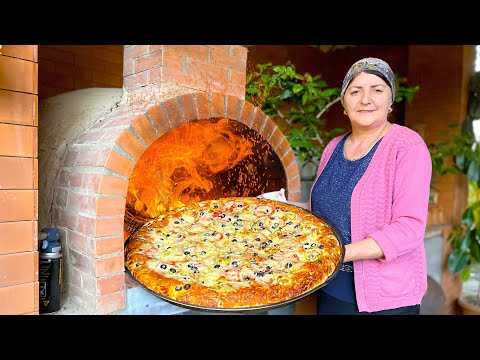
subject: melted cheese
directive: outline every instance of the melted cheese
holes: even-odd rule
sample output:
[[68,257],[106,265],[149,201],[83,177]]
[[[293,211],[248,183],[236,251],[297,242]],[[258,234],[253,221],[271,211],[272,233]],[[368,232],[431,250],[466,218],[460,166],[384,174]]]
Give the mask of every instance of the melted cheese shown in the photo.
[[[274,202],[265,204],[248,203],[241,200],[231,200],[226,202],[215,201],[199,203],[192,208],[186,207],[180,208],[159,217],[145,226],[146,230],[136,237],[142,242],[139,251],[149,259],[146,264],[148,268],[182,284],[197,284],[214,290],[220,293],[249,288],[253,284],[267,288],[280,284],[289,284],[293,275],[303,271],[303,264],[317,261],[327,254],[321,242],[330,229],[303,219],[295,212],[274,206]],[[146,236],[152,241],[144,241]]]

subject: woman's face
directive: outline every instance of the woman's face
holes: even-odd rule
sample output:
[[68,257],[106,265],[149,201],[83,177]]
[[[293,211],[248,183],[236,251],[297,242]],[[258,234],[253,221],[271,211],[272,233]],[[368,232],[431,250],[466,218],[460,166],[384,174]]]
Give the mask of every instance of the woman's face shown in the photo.
[[373,74],[361,72],[352,80],[347,89],[344,96],[343,103],[348,116],[353,125],[364,126],[370,126],[377,123],[383,123],[386,119],[390,107],[392,102],[392,95],[391,90],[387,83],[381,78]]

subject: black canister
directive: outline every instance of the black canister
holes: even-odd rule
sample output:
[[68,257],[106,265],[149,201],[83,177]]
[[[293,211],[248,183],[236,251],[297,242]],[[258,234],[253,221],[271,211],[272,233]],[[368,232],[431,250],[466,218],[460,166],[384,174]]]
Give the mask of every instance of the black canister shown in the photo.
[[47,234],[42,244],[39,254],[39,313],[49,313],[58,311],[61,307],[60,303],[63,273],[63,260],[61,252],[61,245],[57,242],[59,238],[59,233],[58,229],[52,228],[46,228],[41,231]]

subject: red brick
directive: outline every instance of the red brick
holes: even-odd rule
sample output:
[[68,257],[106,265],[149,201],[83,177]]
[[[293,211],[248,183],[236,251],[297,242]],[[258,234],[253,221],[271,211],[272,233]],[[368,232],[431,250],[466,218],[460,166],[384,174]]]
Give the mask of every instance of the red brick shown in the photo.
[[0,189],[29,189],[33,188],[34,182],[34,158],[22,158],[4,157],[0,157]]
[[246,58],[240,58],[223,52],[217,51],[212,49],[210,53],[210,61],[214,64],[241,72],[246,72]]
[[60,226],[64,226],[69,229],[75,230],[77,229],[78,215],[72,212],[61,209],[55,209],[54,212],[54,222]]
[[274,147],[275,151],[281,160],[289,151],[292,151],[291,147],[287,139],[282,135],[283,136],[279,137],[280,142],[277,146],[273,146],[273,143],[272,146]]
[[115,237],[113,238],[109,237],[107,238],[99,238],[95,239],[94,248],[95,246],[94,252],[94,256],[97,257],[114,254],[115,253],[123,252],[124,244],[124,237]]
[[[95,260],[90,257],[76,251],[72,249],[69,250],[70,267],[80,270],[86,274],[89,275],[94,275],[94,261]],[[69,269],[73,270],[72,268]]]
[[146,149],[145,147],[133,134],[128,131],[124,131],[118,138],[116,142],[119,146],[132,156],[134,159],[138,160]]
[[197,93],[195,94],[197,106],[198,119],[210,119],[210,104],[207,93]]
[[115,274],[124,271],[124,259],[123,255],[119,255],[106,258],[99,259],[95,259],[95,273],[97,277],[100,277]]
[[81,234],[71,230],[68,230],[68,238],[67,245],[68,243],[68,248],[74,250],[87,256],[92,258],[93,253],[93,249],[92,238]]
[[132,45],[130,46],[125,48],[124,51],[124,62],[128,60],[132,60],[142,56],[148,53],[148,45]]
[[148,146],[150,146],[158,137],[147,118],[145,115],[141,115],[134,120],[132,124],[136,132],[144,141],[147,145]]
[[120,292],[100,297],[97,299],[98,303],[98,312],[101,314],[107,314],[126,308],[126,295],[124,290]]
[[277,125],[276,124],[271,118],[267,116],[265,122],[262,132],[262,136],[270,143],[271,143],[271,139],[276,129],[278,129]]
[[94,237],[113,236],[119,236],[123,235],[123,230],[124,220],[123,216],[121,217],[109,218],[105,218],[95,219],[94,222],[95,229],[94,232]]
[[77,216],[78,222],[77,228],[73,228],[73,230],[77,230],[80,233],[88,237],[93,237],[95,236],[94,231],[95,233],[95,221],[96,219],[92,217],[89,217],[78,214]]
[[232,95],[240,99],[244,100],[245,98],[245,86],[241,86],[233,84],[227,84],[227,88],[225,91],[226,94]]
[[82,186],[83,174],[71,172],[63,170],[60,173],[59,182],[59,186],[68,187],[74,187],[81,188]]
[[38,288],[36,291],[35,286],[38,282],[27,283],[5,287],[0,287],[0,314],[5,315],[19,315],[33,312],[35,309],[35,299],[38,298]]
[[125,290],[125,277],[124,273],[120,273],[122,274],[117,274],[103,278],[97,280],[98,290],[98,295],[103,296],[109,294],[116,293],[122,290]]
[[96,197],[87,195],[70,192],[68,199],[68,206],[70,210],[86,213],[94,216]]
[[214,49],[218,51],[221,51],[227,53],[229,50],[230,46],[228,45],[207,45],[209,48]]
[[171,98],[167,100],[163,103],[164,108],[168,117],[170,124],[174,127],[178,126],[184,123],[186,121],[185,120],[180,110],[180,105],[176,97],[175,98]]
[[207,61],[208,57],[208,53],[209,51],[207,47],[202,45],[166,45],[164,48],[165,59],[166,59],[172,56],[176,56],[187,57],[196,59],[200,61]]
[[133,69],[134,65],[133,64],[133,60],[126,60],[123,65],[123,77],[130,75],[134,73]]
[[246,75],[244,72],[240,72],[233,70],[231,70],[229,71],[230,75],[230,81],[232,84],[240,86],[244,88],[246,87]]
[[124,198],[119,198],[101,197],[96,199],[96,214],[100,216],[116,216],[120,215],[123,216],[125,212],[125,203],[126,203]]
[[74,166],[77,158],[79,154],[79,152],[75,151],[67,150],[67,153],[65,157],[64,164],[66,166]]
[[[181,86],[204,92],[207,90],[207,86],[208,84],[205,77],[201,78],[201,77],[195,75],[183,74],[177,69],[167,67],[163,67],[163,76],[160,80],[166,83],[169,82],[174,84],[178,86]],[[155,81],[159,81],[156,78]],[[156,69],[152,69],[152,71]]]
[[25,125],[35,125],[35,108],[36,102],[35,103],[36,95],[5,90],[0,90],[0,122],[7,123]]
[[151,52],[145,55],[134,60],[134,65],[133,63],[135,73],[141,72],[157,66],[161,66],[162,64],[163,53],[162,50],[158,50],[160,51]]
[[2,45],[2,47],[0,51],[2,55],[4,55],[30,61],[34,61],[34,52],[35,50],[34,45]]
[[0,124],[0,156],[34,157],[36,151],[35,146],[36,140],[37,128],[35,127],[24,126],[8,124]]
[[16,221],[33,220],[37,220],[36,215],[35,203],[36,201],[35,190],[0,190],[0,222]]
[[102,175],[100,180],[100,184],[98,190],[98,192],[102,194],[113,195],[117,195],[125,197],[127,192],[128,185],[128,181],[123,179]]
[[34,189],[38,190],[38,159],[34,159],[34,172],[33,177],[34,175]]
[[150,118],[152,121],[157,131],[160,135],[160,136],[164,134],[170,130],[171,128],[168,117],[163,108],[162,105],[157,105],[147,110],[147,113]]
[[195,102],[194,101],[193,94],[189,93],[190,94],[183,95],[178,98],[182,110],[186,121],[197,119],[198,117],[196,110]]
[[[83,290],[92,294],[96,293],[96,278],[93,277],[92,274],[88,274],[75,268],[69,270],[68,276],[69,290],[73,287],[77,287]],[[73,296],[72,292],[69,296]]]
[[32,251],[30,252],[17,253],[0,255],[0,266],[1,272],[0,283],[0,287],[6,286],[17,285],[22,283],[26,283],[38,280],[38,251]]
[[292,149],[290,147],[282,158],[280,158],[285,169],[286,168],[291,164],[294,163],[296,164],[296,161],[295,156]]
[[85,151],[79,152],[75,162],[75,166],[103,166],[106,162],[109,155],[109,151],[105,150],[87,150]]
[[248,50],[245,46],[237,45],[232,45],[231,48],[231,55],[242,58],[243,59],[247,59],[248,55]]
[[163,63],[164,66],[169,68],[176,69],[180,72],[184,71],[183,70],[184,63],[186,63],[186,59],[184,57],[174,53],[170,53],[169,56],[165,57]]
[[251,124],[246,124],[248,125],[255,130],[260,133],[264,125],[266,120],[266,116],[264,112],[259,108],[255,108],[255,110],[253,118]]
[[212,105],[211,112],[211,117],[219,118],[220,117],[225,117],[225,97],[220,93],[212,93],[211,96]]
[[243,104],[240,117],[240,121],[248,126],[249,126],[253,118],[254,107],[250,102],[244,101]]
[[17,253],[37,250],[34,246],[37,235],[37,223],[34,221],[18,221],[13,222],[0,222],[0,233],[2,236],[0,239],[0,254]]
[[123,156],[113,151],[112,150],[105,164],[105,167],[119,174],[124,176],[129,177],[135,165],[135,163]]
[[277,149],[283,140],[284,136],[283,133],[277,125],[269,140],[269,142],[271,145],[273,149]]
[[237,120],[239,119],[239,108],[240,102],[238,98],[230,95],[228,95],[227,98],[227,104],[226,117],[230,119]]
[[148,84],[148,73],[149,72],[145,71],[141,73],[135,73],[131,75],[128,75],[124,77],[123,82],[124,88],[128,90],[130,89],[134,89]]

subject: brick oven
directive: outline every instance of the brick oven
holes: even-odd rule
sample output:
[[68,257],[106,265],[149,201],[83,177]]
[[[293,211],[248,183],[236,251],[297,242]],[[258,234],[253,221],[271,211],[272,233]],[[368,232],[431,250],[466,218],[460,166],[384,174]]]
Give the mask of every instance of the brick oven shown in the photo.
[[124,243],[130,233],[143,221],[180,202],[185,204],[205,199],[229,196],[255,196],[261,193],[285,188],[288,200],[301,201],[301,184],[298,167],[291,148],[281,131],[269,117],[245,99],[246,64],[248,51],[245,46],[236,45],[125,45],[124,50],[123,73],[123,86],[121,100],[113,110],[93,121],[67,144],[59,159],[57,174],[51,188],[52,195],[48,212],[48,226],[55,226],[61,229],[65,266],[64,303],[72,304],[86,314],[111,314],[120,313],[132,305],[127,302],[127,292],[137,284],[124,273]]

